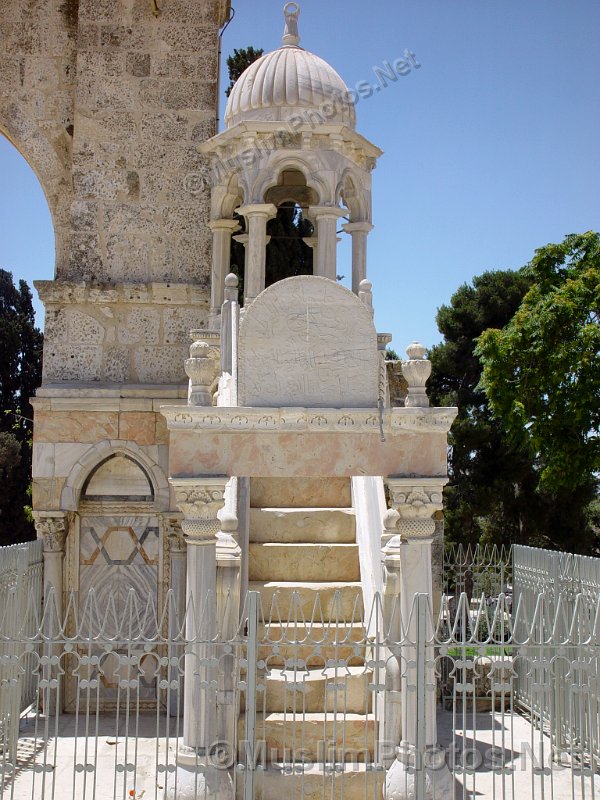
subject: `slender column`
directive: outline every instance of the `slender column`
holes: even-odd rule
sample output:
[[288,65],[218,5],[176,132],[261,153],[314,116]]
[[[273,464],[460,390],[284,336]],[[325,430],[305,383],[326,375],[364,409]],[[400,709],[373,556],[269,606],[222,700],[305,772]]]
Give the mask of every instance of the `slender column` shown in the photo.
[[[44,647],[44,656],[61,655],[61,647],[60,643],[52,644],[52,640],[58,639],[63,619],[63,565],[68,524],[67,515],[60,511],[35,511],[34,516],[37,538],[43,540],[43,557],[44,561],[43,578],[44,613],[44,633],[49,641]],[[44,670],[44,678],[49,681],[58,679],[58,691],[54,689],[45,689],[42,693],[42,704],[46,713],[50,715],[58,715],[62,710],[61,678],[55,667],[47,666]]]
[[211,285],[211,296],[210,319],[213,324],[218,316],[223,302],[224,280],[229,271],[231,243],[232,233],[239,228],[239,223],[231,219],[218,219],[208,222],[213,234]]
[[50,590],[54,589],[54,602],[58,620],[62,623],[63,601],[63,564],[65,552],[65,544],[68,526],[65,512],[57,511],[35,511],[34,516],[37,538],[43,540],[43,556],[44,560],[43,583],[44,601],[47,602]]
[[316,270],[318,257],[318,236],[312,236],[310,237],[303,237],[303,241],[307,246],[311,248],[312,252],[313,270],[313,275],[316,274]]
[[358,295],[360,283],[367,277],[367,238],[368,234],[374,227],[371,223],[364,221],[345,223],[342,227],[345,232],[351,235],[352,239],[352,291]]
[[[181,528],[181,520],[177,517],[169,517],[164,524],[168,538],[170,565],[170,588],[172,592],[174,603],[174,608],[170,609],[169,620],[169,638],[174,641],[179,634],[185,618],[186,598],[186,545]],[[179,713],[182,713],[183,708],[180,704],[180,693],[183,687],[183,678],[179,679],[180,690],[170,692],[169,712],[170,716],[177,716],[179,705]],[[170,666],[170,681],[177,681],[179,677],[179,666]],[[175,655],[180,656],[179,648]]]
[[[446,478],[388,478],[391,506],[398,515],[396,527],[397,532],[386,545],[387,557],[398,556],[400,568],[400,609],[403,627],[403,670],[401,679],[402,699],[402,740],[397,750],[397,756],[386,777],[386,795],[402,800],[411,796],[412,783],[420,777],[407,769],[414,766],[415,757],[423,760],[428,787],[425,797],[433,797],[445,800],[451,796],[451,776],[437,747],[435,675],[431,617],[432,604],[432,579],[431,546],[435,530],[434,514],[442,508],[442,493]],[[419,726],[418,714],[417,665],[417,637],[425,642],[425,668],[420,680],[425,682],[425,706]],[[429,616],[419,619],[414,599],[417,593],[426,593],[429,599]],[[418,744],[423,744],[425,752],[415,753]]]
[[246,245],[245,273],[244,278],[244,306],[248,305],[262,292],[265,287],[266,248],[268,241],[266,230],[267,221],[276,215],[278,209],[272,204],[253,204],[239,207],[237,212],[245,217],[248,236],[248,241]]
[[214,740],[215,728],[216,700],[211,689],[207,688],[211,682],[210,667],[205,666],[211,656],[211,642],[216,633],[216,551],[217,535],[220,525],[216,515],[224,504],[224,496],[227,479],[224,475],[189,478],[171,478],[170,482],[174,490],[176,502],[184,517],[181,524],[187,547],[187,578],[186,595],[188,611],[186,622],[186,635],[189,651],[185,658],[184,711],[183,737],[185,746],[205,756]]
[[335,281],[337,273],[336,253],[337,243],[336,229],[337,225],[337,220],[347,214],[347,210],[332,206],[311,206],[308,210],[308,216],[316,222],[318,244],[316,263],[313,267],[313,275],[325,277]]

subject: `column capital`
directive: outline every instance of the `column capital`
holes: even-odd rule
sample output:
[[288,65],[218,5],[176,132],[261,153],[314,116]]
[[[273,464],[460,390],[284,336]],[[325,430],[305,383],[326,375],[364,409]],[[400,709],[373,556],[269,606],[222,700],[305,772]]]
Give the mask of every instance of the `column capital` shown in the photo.
[[37,534],[37,538],[43,540],[43,549],[45,553],[60,553],[64,552],[64,548],[68,526],[67,512],[59,511],[35,511],[33,514]]
[[228,231],[232,233],[240,228],[240,223],[236,220],[225,218],[220,218],[209,221],[208,225],[212,232],[219,231]]
[[342,227],[343,231],[349,234],[357,232],[361,232],[367,234],[374,228],[374,225],[366,221],[357,221],[343,224]]
[[263,216],[267,218],[267,220],[276,216],[277,212],[277,207],[273,204],[247,204],[236,209],[237,213],[247,218],[250,217],[259,217]]
[[447,481],[446,477],[433,478],[429,477],[391,477],[386,479],[389,488],[391,508],[399,514],[396,526],[399,533],[404,539],[421,540],[429,539],[433,536],[435,529],[434,513],[443,509],[443,487]]
[[317,220],[320,218],[340,218],[345,216],[349,213],[347,209],[334,206],[309,206],[308,211],[308,217]]
[[224,505],[225,499],[225,488],[228,480],[227,476],[201,476],[190,478],[169,478],[174,491],[177,505],[183,514],[184,518],[181,524],[184,535],[188,544],[214,544],[220,527],[217,514]]

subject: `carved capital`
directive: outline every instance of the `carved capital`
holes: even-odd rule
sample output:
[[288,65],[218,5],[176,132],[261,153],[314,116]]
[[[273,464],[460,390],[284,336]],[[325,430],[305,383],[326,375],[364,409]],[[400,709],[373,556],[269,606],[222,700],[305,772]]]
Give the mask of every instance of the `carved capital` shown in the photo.
[[37,538],[43,540],[43,549],[45,553],[64,553],[65,542],[68,529],[68,521],[66,512],[54,511],[35,511],[34,516]]
[[391,506],[399,515],[396,527],[401,536],[405,539],[424,539],[433,537],[435,529],[435,522],[432,516],[443,508],[443,487],[446,482],[446,478],[387,478]]
[[184,518],[181,524],[182,530],[188,544],[214,544],[220,525],[217,515],[219,511],[224,505],[225,488],[228,478],[224,476],[212,476],[208,477],[169,479],[173,487],[178,508],[182,511]]

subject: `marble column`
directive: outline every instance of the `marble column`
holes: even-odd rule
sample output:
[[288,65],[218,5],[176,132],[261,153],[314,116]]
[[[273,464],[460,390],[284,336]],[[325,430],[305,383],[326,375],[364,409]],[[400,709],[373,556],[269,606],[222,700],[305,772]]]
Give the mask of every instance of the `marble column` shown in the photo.
[[368,234],[374,227],[371,223],[364,221],[345,223],[341,228],[352,237],[352,291],[358,295],[360,283],[367,277],[367,238]]
[[203,752],[210,747],[214,733],[214,713],[208,692],[199,691],[205,669],[198,666],[206,657],[206,651],[216,632],[216,552],[217,536],[220,526],[216,513],[224,506],[224,495],[227,478],[223,476],[191,478],[171,478],[170,482],[174,490],[176,503],[183,514],[181,526],[186,543],[187,556],[186,605],[188,609],[186,621],[186,639],[192,643],[190,654],[186,655],[184,705],[184,745]]
[[185,660],[183,743],[177,754],[177,776],[167,787],[166,796],[168,800],[188,800],[200,796],[232,798],[232,785],[228,773],[215,767],[213,749],[217,742],[216,695],[214,669],[211,665],[215,659],[213,640],[217,633],[216,594],[216,544],[220,525],[217,514],[223,508],[227,476],[201,476],[190,478],[170,478],[177,506],[183,514],[181,525],[186,544],[187,557],[186,604],[186,631],[187,649]]
[[337,262],[336,258],[337,242],[337,227],[338,219],[345,216],[348,212],[344,209],[333,206],[310,206],[308,210],[309,219],[314,220],[317,231],[317,238],[318,242],[316,263],[313,264],[313,275],[325,277],[335,281],[337,273]]
[[248,240],[245,246],[246,250],[244,282],[244,306],[248,305],[263,291],[265,285],[266,249],[268,241],[266,230],[267,222],[272,218],[276,216],[277,210],[276,206],[272,204],[251,204],[237,208],[238,213],[245,217]]
[[212,254],[210,319],[211,326],[215,324],[221,309],[223,301],[224,285],[225,276],[229,273],[231,245],[231,235],[240,227],[237,221],[230,219],[218,219],[208,222],[213,235]]
[[[43,558],[44,562],[43,573],[44,633],[49,641],[44,646],[44,656],[61,656],[62,648],[60,641],[53,645],[52,640],[59,639],[63,616],[63,567],[66,538],[68,530],[68,519],[65,512],[57,511],[35,511],[34,516],[37,538],[43,540]],[[49,688],[56,681],[57,688],[50,688],[42,690],[42,705],[46,714],[57,715],[61,713],[63,704],[61,687],[62,683],[59,672],[53,666],[45,666],[43,678],[47,680]]]
[[[68,524],[66,513],[61,511],[35,511],[34,516],[37,538],[43,540],[43,557],[44,561],[43,584],[44,604],[50,602],[50,591],[53,590],[53,599],[54,607],[57,617],[57,621],[62,622],[63,604],[63,564],[65,552],[65,546]],[[44,610],[48,614],[48,608]]]
[[[186,545],[181,526],[181,519],[177,517],[169,517],[165,522],[165,532],[168,539],[170,566],[170,584],[168,588],[172,591],[173,603],[169,609],[169,638],[174,641],[180,633],[185,617],[186,601]],[[170,715],[175,717],[183,711],[182,703],[184,678],[179,676],[179,666],[170,666],[169,682],[179,680],[179,691],[171,690],[168,707]]]
[[[446,800],[452,796],[452,780],[442,752],[437,746],[435,675],[433,644],[429,641],[433,635],[432,614],[433,609],[431,547],[435,529],[434,513],[442,509],[442,493],[446,478],[387,478],[392,509],[397,513],[396,532],[385,547],[387,560],[395,556],[400,568],[400,612],[403,628],[403,670],[401,680],[402,702],[402,740],[397,750],[396,759],[386,775],[386,796],[399,800],[406,800],[414,796],[415,784],[421,780],[425,792],[424,797]],[[425,651],[424,673],[419,679],[425,682],[425,707],[419,710],[419,692],[417,686],[417,637],[421,637]],[[427,609],[421,608],[422,615],[419,622],[415,600],[416,594],[425,594],[429,601]]]

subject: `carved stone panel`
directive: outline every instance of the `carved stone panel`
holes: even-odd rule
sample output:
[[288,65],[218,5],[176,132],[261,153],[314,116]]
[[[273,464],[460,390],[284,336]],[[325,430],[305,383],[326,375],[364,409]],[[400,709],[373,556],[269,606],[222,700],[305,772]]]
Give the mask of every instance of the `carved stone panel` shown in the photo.
[[349,290],[325,278],[310,276],[298,276],[281,281],[266,289],[246,310],[240,329],[239,358],[239,400],[241,406],[376,407],[378,395],[378,370],[377,337],[369,311]]

